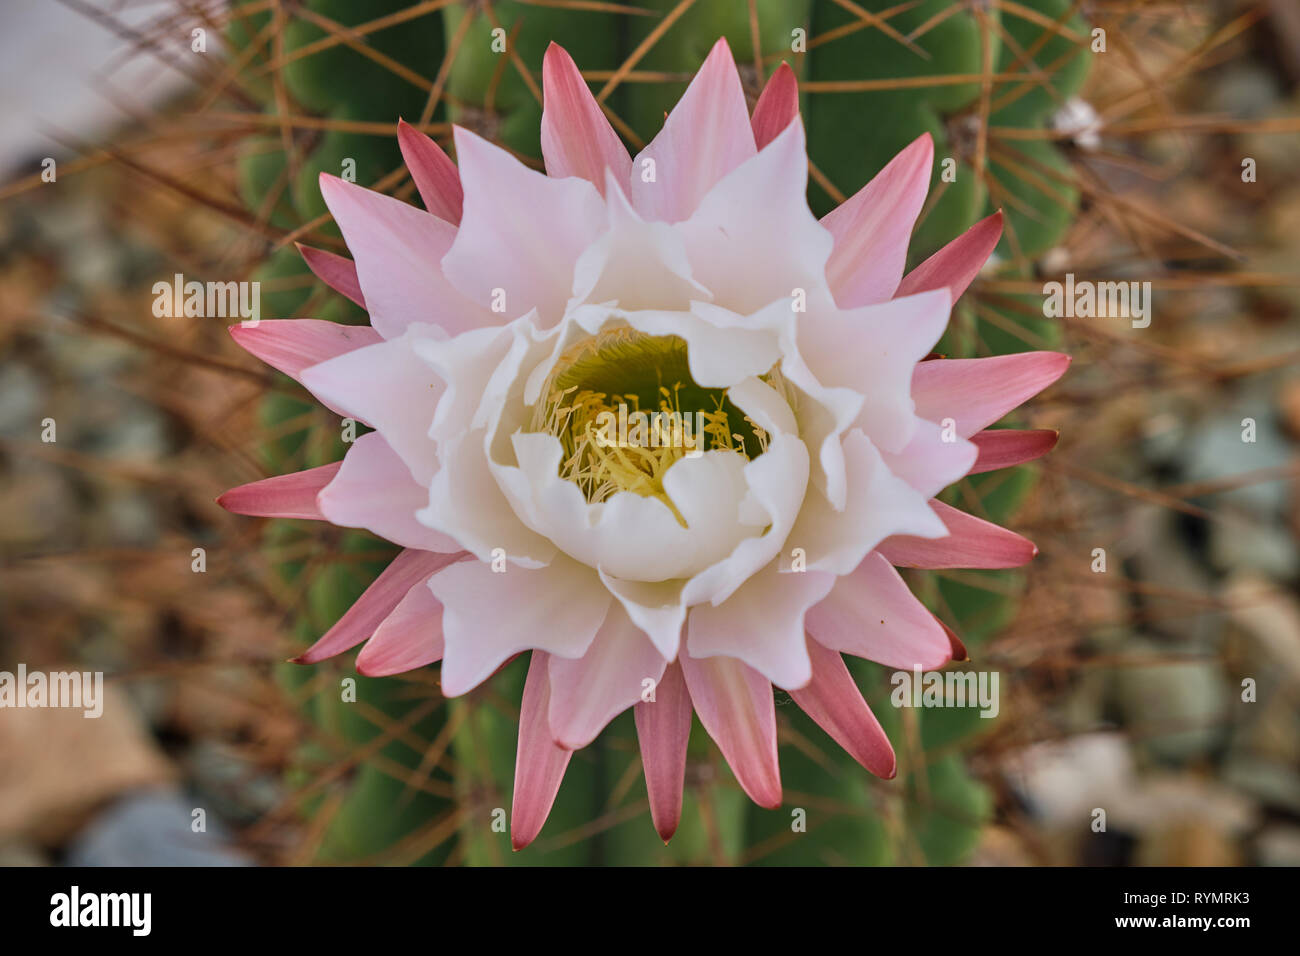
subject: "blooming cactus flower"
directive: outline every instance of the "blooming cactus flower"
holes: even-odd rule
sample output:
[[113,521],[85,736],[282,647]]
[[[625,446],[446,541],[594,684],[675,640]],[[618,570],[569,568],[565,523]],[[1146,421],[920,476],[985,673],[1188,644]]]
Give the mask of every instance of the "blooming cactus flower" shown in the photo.
[[923,135],[843,205],[818,222],[806,203],[807,156],[793,72],[779,67],[750,115],[730,50],[719,41],[654,140],[632,159],[564,50],[552,44],[544,61],[543,176],[464,128],[454,129],[457,166],[426,136],[402,124],[399,143],[427,211],[326,175],[321,191],[355,258],[302,249],[316,275],[369,311],[370,328],[311,320],[271,321],[231,330],[242,347],[300,382],[328,407],[371,427],[336,464],[241,486],[220,499],[237,513],[318,519],[375,533],[405,549],[335,626],[297,660],[310,664],[365,642],[355,665],[365,675],[389,675],[439,661],[444,694],[464,695],[521,652],[532,653],[522,703],[511,828],[515,847],[530,843],[544,824],[573,750],[589,745],[616,714],[633,707],[654,825],[666,841],[678,825],[692,711],[715,741],[747,795],[766,808],[781,804],[773,685],[780,687],[871,773],[893,776],[895,753],[847,670],[843,653],[902,669],[941,667],[961,646],[910,592],[895,568],[1002,568],[1025,564],[1037,551],[1026,539],[933,499],[961,476],[1025,462],[1050,449],[1054,432],[984,429],[1063,374],[1068,358],[1048,351],[960,361],[929,357],[960,297],[1001,236],[1001,215],[989,216],[904,277],[908,240],[929,186],[933,143]]

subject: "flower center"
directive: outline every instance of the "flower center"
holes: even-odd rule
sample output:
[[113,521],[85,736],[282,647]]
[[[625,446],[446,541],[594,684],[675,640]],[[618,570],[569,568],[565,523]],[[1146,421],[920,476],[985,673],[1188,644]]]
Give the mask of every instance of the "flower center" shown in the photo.
[[690,377],[686,341],[677,336],[652,336],[627,328],[605,331],[574,345],[559,357],[534,411],[533,430],[558,437],[564,451],[559,475],[577,484],[589,502],[601,502],[621,490],[663,500],[684,527],[685,523],[663,489],[664,475],[675,462],[713,450],[733,451],[749,460],[766,451],[768,435],[729,400],[726,389],[701,387]]

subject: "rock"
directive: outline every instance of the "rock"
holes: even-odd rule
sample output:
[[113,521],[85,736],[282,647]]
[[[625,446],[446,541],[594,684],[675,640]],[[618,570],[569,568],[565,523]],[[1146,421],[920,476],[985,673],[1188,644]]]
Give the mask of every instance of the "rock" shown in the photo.
[[0,840],[20,837],[49,846],[58,845],[99,807],[129,790],[171,783],[174,770],[147,734],[124,692],[108,683],[103,688],[103,714],[97,718],[87,718],[79,708],[6,708],[0,711],[0,801]]
[[203,819],[203,832],[194,832],[194,803],[175,790],[136,792],[118,801],[99,815],[74,839],[67,852],[66,863],[71,866],[87,867],[108,866],[245,866],[253,864],[245,855],[233,849],[219,823],[208,813]]
[[1110,817],[1114,824],[1132,832],[1150,832],[1193,829],[1213,830],[1226,837],[1239,837],[1258,823],[1258,807],[1252,800],[1237,791],[1218,782],[1190,773],[1157,773],[1143,777],[1140,785],[1123,801],[1116,806]]
[[51,861],[41,848],[29,842],[21,841],[0,844],[0,867],[7,869],[13,867],[42,867],[51,865]]
[[1273,824],[1264,828],[1256,837],[1255,847],[1259,865],[1295,867],[1300,866],[1300,826],[1284,824]]
[[1243,572],[1233,575],[1223,591],[1229,607],[1228,618],[1253,640],[1265,659],[1289,677],[1291,682],[1300,682],[1300,603],[1291,592],[1282,590],[1260,575]]
[[1024,798],[1032,814],[1049,825],[1087,828],[1093,808],[1111,808],[1125,801],[1137,786],[1134,765],[1127,739],[1119,733],[1090,733],[1067,738],[1062,741],[1032,745],[1015,757],[1008,772],[1011,781]]
[[1114,671],[1114,688],[1117,704],[1125,718],[1125,724],[1140,741],[1140,745],[1154,756],[1167,761],[1186,761],[1206,755],[1226,737],[1228,696],[1218,660],[1201,657],[1178,658],[1174,652],[1149,642],[1133,640],[1125,650],[1135,658],[1153,658],[1152,663],[1121,666]]
[[1300,814],[1300,772],[1272,761],[1245,756],[1233,756],[1226,765],[1223,776],[1224,781],[1245,791],[1267,806],[1274,806]]

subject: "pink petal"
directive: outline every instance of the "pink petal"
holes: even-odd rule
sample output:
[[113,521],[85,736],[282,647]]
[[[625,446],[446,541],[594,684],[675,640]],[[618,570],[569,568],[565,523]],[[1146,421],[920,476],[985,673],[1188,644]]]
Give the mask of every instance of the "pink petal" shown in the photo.
[[305,652],[292,659],[292,663],[315,663],[348,650],[370,637],[414,586],[422,586],[436,572],[464,557],[464,553],[442,554],[406,549],[399,554],[346,612],[332,628]]
[[296,247],[311,271],[328,286],[346,297],[364,309],[365,305],[364,298],[357,275],[356,264],[344,256],[296,242]]
[[326,203],[344,235],[354,259],[372,325],[386,339],[399,337],[411,322],[435,323],[451,334],[494,323],[491,314],[466,299],[445,279],[440,263],[457,235],[456,227],[438,217],[393,198],[323,173],[319,184]]
[[919,416],[941,424],[946,417],[954,420],[957,434],[969,438],[1057,380],[1070,364],[1070,357],[1062,353],[1039,351],[975,359],[937,359],[920,362],[913,372],[912,393]]
[[398,139],[402,155],[427,211],[438,218],[456,226],[461,221],[463,192],[457,167],[436,142],[399,118]]
[[372,677],[388,676],[416,669],[441,659],[443,652],[442,623],[442,606],[422,581],[412,587],[364,645],[356,660],[356,669],[362,675]]
[[786,128],[799,114],[799,104],[797,82],[794,71],[783,61],[769,79],[756,104],[751,119],[751,124],[757,148],[761,150]]
[[228,330],[236,343],[270,366],[299,381],[303,370],[326,360],[383,341],[375,330],[366,326],[353,326],[312,319],[264,320],[254,326],[234,325]]
[[806,687],[790,692],[796,703],[857,761],[870,772],[882,778],[891,779],[896,775],[896,761],[894,751],[883,729],[868,706],[839,653],[823,646],[816,641],[811,641],[808,648],[813,660],[813,678]]
[[628,182],[631,168],[631,159],[626,148],[611,126],[570,55],[553,41],[545,53],[543,68],[544,109],[541,124],[541,145],[548,175],[557,178],[577,176],[589,181],[604,195],[607,168],[621,185]]
[[704,727],[719,747],[741,786],[754,802],[768,809],[779,807],[782,797],[777,749],[774,701],[770,682],[756,671],[736,659],[719,657],[695,659],[683,650],[679,657],[690,697]]
[[1052,429],[1020,430],[1007,429],[987,429],[973,435],[970,440],[978,449],[978,455],[969,473],[976,474],[1014,466],[1037,459],[1051,450],[1057,444],[1059,432]]
[[534,650],[532,656],[522,698],[511,819],[512,846],[516,850],[522,849],[534,840],[543,826],[552,807],[572,752],[558,746],[552,741],[547,718],[550,696],[547,653]]
[[928,499],[970,472],[978,454],[976,446],[972,441],[958,437],[953,441],[945,441],[945,432],[939,425],[926,419],[920,419],[910,442],[899,453],[881,452],[881,457],[891,472],[905,481]]
[[937,501],[932,501],[931,506],[949,529],[951,535],[943,538],[929,539],[900,535],[885,540],[877,550],[894,566],[934,569],[947,568],[1003,569],[1023,566],[1031,560],[1039,551],[1032,542],[1016,533]]
[[933,156],[933,141],[927,132],[905,148],[857,193],[822,219],[822,224],[834,235],[835,245],[826,274],[837,303],[845,309],[886,301],[895,294],[903,274],[911,232],[928,191]]
[[402,459],[416,482],[426,487],[439,467],[435,446],[428,436],[428,430],[446,385],[433,369],[417,355],[412,345],[433,329],[415,326],[398,338],[354,350],[303,370],[299,379],[316,397],[329,407],[375,428]]
[[463,222],[441,264],[445,274],[462,294],[485,309],[503,305],[505,310],[495,316],[495,325],[537,308],[541,327],[554,326],[561,318],[572,289],[574,267],[580,255],[606,227],[606,215],[600,193],[588,180],[576,178],[553,179],[525,166],[508,152],[461,127],[455,127],[454,134],[465,198]]
[[896,295],[902,296],[947,286],[954,304],[971,283],[995,248],[1003,230],[1003,213],[999,210],[972,226],[960,236],[950,242],[911,271],[900,283]]
[[655,690],[655,701],[639,701],[633,708],[652,817],[657,831],[664,841],[668,842],[676,831],[681,816],[687,749],[692,720],[692,705],[679,662],[674,662],[667,667]]
[[591,743],[614,717],[640,700],[646,681],[659,682],[667,662],[642,631],[631,620],[620,604],[613,602],[587,653],[577,660],[551,656],[549,671],[552,694],[548,714],[553,740],[566,749],[579,749]]
[[320,491],[317,502],[321,515],[336,526],[365,529],[403,547],[446,553],[462,551],[460,545],[448,536],[424,526],[415,517],[428,503],[429,491],[415,481],[410,470],[377,431],[359,437],[350,447],[336,477]]
[[317,493],[334,478],[343,463],[336,462],[290,474],[267,478],[230,489],[215,500],[219,505],[232,513],[251,516],[310,519],[325,519],[317,504]]
[[841,577],[828,597],[809,611],[806,620],[808,632],[815,641],[832,650],[872,660],[893,668],[909,670],[918,666],[925,670],[937,668],[948,660],[951,650],[950,641],[937,620],[911,592],[896,570],[878,552],[869,555],[851,574]]
[[958,662],[965,662],[970,660],[968,651],[964,644],[954,631],[936,615],[936,619],[943,629],[949,640],[951,647],[951,660]]
[[[643,218],[675,222],[689,218],[709,190],[728,173],[757,152],[742,86],[726,39],[719,39],[679,102],[675,105],[655,139],[636,157],[631,170],[631,194],[634,205]],[[654,160],[655,181],[646,183],[647,160]]]

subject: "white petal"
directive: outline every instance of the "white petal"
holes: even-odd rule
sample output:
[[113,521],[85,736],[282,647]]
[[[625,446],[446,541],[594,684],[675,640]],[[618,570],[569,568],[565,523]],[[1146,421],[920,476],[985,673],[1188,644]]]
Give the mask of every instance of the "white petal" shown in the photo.
[[770,562],[780,550],[796,520],[808,484],[809,458],[806,447],[793,433],[794,417],[784,399],[772,388],[758,379],[749,379],[728,391],[731,400],[770,435],[768,449],[745,466],[745,481],[750,493],[748,505],[761,513],[768,525],[764,534],[741,541],[728,557],[693,577],[684,588],[683,599],[689,607],[706,601],[719,605],[749,577]]
[[917,421],[911,390],[913,369],[938,341],[947,324],[950,307],[950,293],[944,288],[853,310],[827,310],[811,313],[798,329],[798,350],[813,374],[826,386],[851,388],[866,397],[856,422],[880,449],[898,453],[911,439]]
[[[808,569],[829,571],[839,575],[847,574],[860,564],[867,554],[888,536],[904,533],[927,538],[946,537],[948,529],[928,505],[926,497],[887,468],[878,452],[861,430],[853,429],[844,440],[848,481],[848,498],[844,511],[836,511],[822,495],[815,493],[806,496],[799,518],[789,536],[787,550],[800,547],[806,552]],[[916,530],[899,531],[903,527]]]
[[431,481],[428,505],[416,515],[421,523],[454,539],[483,562],[492,561],[497,548],[509,560],[525,567],[545,565],[556,553],[555,546],[545,538],[526,527],[518,518],[498,484],[490,467],[486,450],[488,435],[486,429],[477,429],[444,441],[439,445],[442,467]]
[[441,681],[446,696],[458,696],[478,685],[515,654],[528,649],[540,649],[562,657],[577,658],[585,654],[607,613],[612,600],[593,570],[559,555],[545,568],[531,569],[511,566],[504,572],[496,572],[486,563],[467,561],[445,568],[430,579],[429,588],[444,607],[443,628],[444,648]]
[[601,578],[632,620],[647,636],[666,660],[674,660],[678,653],[681,633],[687,611],[682,601],[682,581],[650,582],[628,581],[614,578],[602,571]]
[[689,615],[687,645],[690,656],[696,659],[717,656],[735,657],[758,671],[778,686],[787,689],[801,688],[812,678],[811,663],[806,645],[804,617],[808,609],[824,599],[836,581],[835,575],[817,571],[780,572],[775,561],[752,576],[723,603],[716,606],[705,604],[692,608]]

